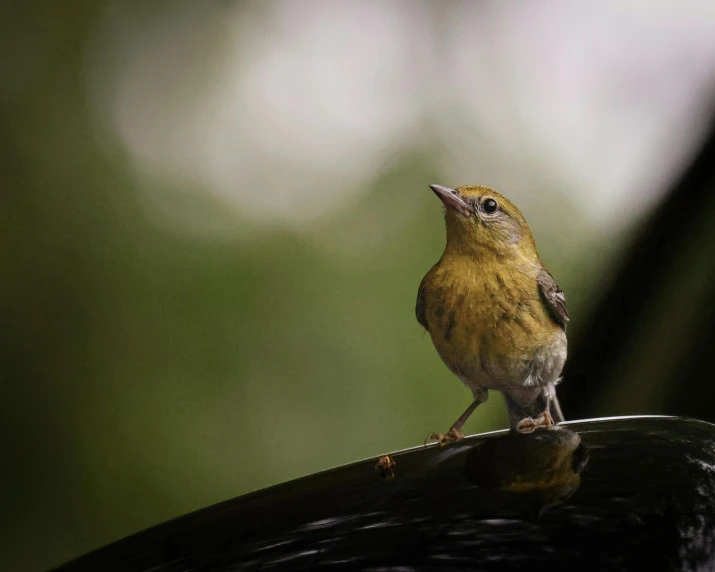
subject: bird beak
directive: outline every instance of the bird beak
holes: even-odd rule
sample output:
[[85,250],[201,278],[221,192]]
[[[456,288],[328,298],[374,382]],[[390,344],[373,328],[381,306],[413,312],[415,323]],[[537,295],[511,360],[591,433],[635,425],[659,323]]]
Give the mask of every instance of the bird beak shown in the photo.
[[456,211],[463,216],[470,216],[472,212],[469,206],[456,190],[446,187],[434,184],[429,186],[440,199],[445,206]]

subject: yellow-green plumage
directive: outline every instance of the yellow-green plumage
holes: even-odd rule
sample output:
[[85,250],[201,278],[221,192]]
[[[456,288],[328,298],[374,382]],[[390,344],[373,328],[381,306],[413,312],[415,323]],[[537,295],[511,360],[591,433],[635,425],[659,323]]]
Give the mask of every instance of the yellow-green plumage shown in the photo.
[[[425,276],[419,288],[416,312],[418,320],[430,334],[435,347],[445,363],[472,391],[476,402],[486,401],[486,390],[495,389],[506,393],[513,425],[522,416],[535,416],[539,407],[548,406],[548,396],[555,398],[553,389],[566,359],[565,323],[568,319],[563,295],[541,262],[530,230],[520,211],[502,195],[485,187],[460,187],[442,199],[446,206],[447,243],[441,259]],[[493,214],[485,211],[491,200],[497,207]]]

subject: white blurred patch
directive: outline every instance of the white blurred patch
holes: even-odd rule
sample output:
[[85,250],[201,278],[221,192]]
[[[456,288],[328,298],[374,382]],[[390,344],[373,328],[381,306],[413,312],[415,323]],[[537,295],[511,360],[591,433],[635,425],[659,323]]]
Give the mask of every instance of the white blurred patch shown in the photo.
[[539,2],[465,3],[450,14],[447,80],[453,86],[451,100],[469,120],[460,146],[451,146],[445,156],[445,169],[461,181],[478,177],[473,149],[484,147],[479,166],[496,179],[484,183],[507,189],[518,198],[555,180],[595,221],[622,223],[650,207],[685,163],[708,125],[712,102],[715,65],[715,4],[703,0],[677,3],[627,1],[575,2],[568,0],[547,0]]
[[391,150],[404,144],[405,134],[425,106],[419,89],[426,66],[431,66],[431,39],[422,5],[406,0],[399,2],[332,0],[274,0],[225,9],[215,3],[167,2],[162,13],[149,17],[142,11],[117,3],[107,13],[95,37],[90,72],[91,91],[96,104],[141,169],[199,186],[228,200],[246,214],[263,220],[307,221],[325,214],[365,187]]
[[[707,0],[673,3],[610,0],[590,3],[556,0],[537,2],[420,2],[416,0],[268,0],[233,4],[183,1],[165,2],[155,11],[137,2],[117,2],[105,13],[88,48],[90,97],[99,116],[124,145],[141,175],[161,178],[174,185],[202,190],[260,225],[275,223],[305,225],[356,199],[395,157],[426,147],[447,175],[441,184],[485,184],[498,188],[522,206],[547,205],[565,196],[573,206],[600,227],[624,224],[652,205],[686,161],[706,127],[715,67],[715,4]],[[430,198],[426,187],[405,198]]]

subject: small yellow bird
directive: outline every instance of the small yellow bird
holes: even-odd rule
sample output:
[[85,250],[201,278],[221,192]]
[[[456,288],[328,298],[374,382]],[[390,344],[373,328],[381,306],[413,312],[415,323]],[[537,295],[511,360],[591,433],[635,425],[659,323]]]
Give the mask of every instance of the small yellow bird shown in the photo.
[[465,186],[453,189],[437,185],[429,185],[445,205],[447,240],[445,250],[439,261],[424,277],[419,287],[416,308],[417,321],[430,333],[434,346],[446,365],[473,392],[473,402],[445,434],[433,433],[427,438],[443,445],[464,438],[461,428],[473,411],[488,398],[488,389],[504,392],[511,427],[522,433],[532,432],[538,427],[550,428],[564,419],[554,391],[567,356],[566,324],[569,320],[564,294],[541,262],[530,228],[518,208],[498,192],[483,186]]

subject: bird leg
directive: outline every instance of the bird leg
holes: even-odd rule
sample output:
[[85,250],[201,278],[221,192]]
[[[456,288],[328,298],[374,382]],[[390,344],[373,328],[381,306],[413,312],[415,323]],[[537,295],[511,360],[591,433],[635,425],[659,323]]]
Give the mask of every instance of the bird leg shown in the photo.
[[487,400],[488,394],[486,390],[480,390],[474,394],[474,400],[464,412],[451,427],[446,434],[435,432],[428,435],[424,442],[425,446],[429,441],[436,441],[442,446],[459,441],[464,438],[464,433],[460,430],[464,424],[478,406]]
[[519,433],[526,434],[532,433],[538,428],[552,429],[556,423],[564,421],[555,392],[554,383],[541,387],[525,387],[518,390],[512,390],[505,392],[505,396],[510,416],[510,426]]
[[553,428],[555,424],[550,412],[548,405],[547,408],[534,419],[530,417],[527,417],[521,420],[516,426],[516,431],[522,434],[526,434],[533,433],[538,428],[544,428],[549,429]]
[[456,442],[464,438],[463,432],[459,428],[452,427],[446,434],[442,434],[437,432],[433,432],[428,435],[423,443],[426,445],[431,441],[436,441],[441,446]]
[[554,383],[546,387],[550,397],[549,410],[553,419],[555,424],[561,423],[565,420],[558,398],[556,395]]

